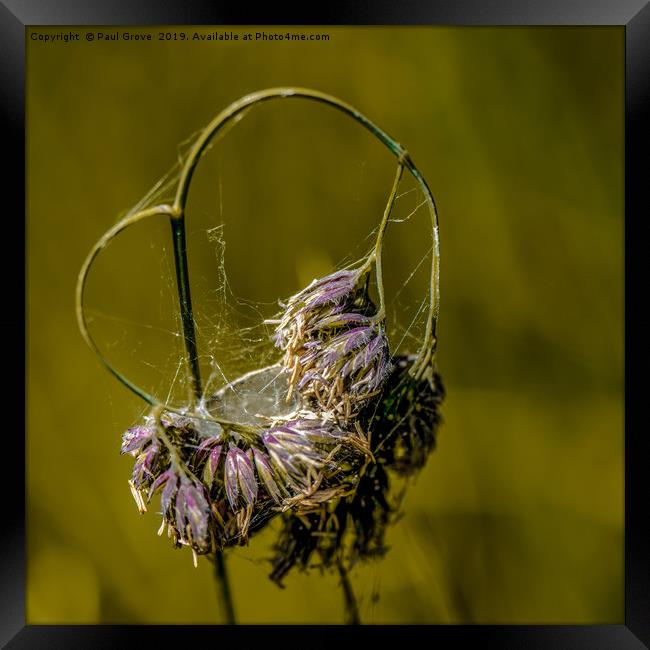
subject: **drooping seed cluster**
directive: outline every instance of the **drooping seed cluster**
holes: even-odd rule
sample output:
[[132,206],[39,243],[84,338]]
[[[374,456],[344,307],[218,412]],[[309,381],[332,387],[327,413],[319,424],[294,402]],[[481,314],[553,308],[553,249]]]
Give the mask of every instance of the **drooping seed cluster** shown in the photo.
[[441,420],[439,409],[444,397],[444,390],[440,376],[431,368],[418,380],[409,374],[415,360],[414,356],[399,356],[393,359],[393,369],[383,387],[379,402],[370,401],[360,414],[359,419],[364,430],[371,432],[372,444],[370,450],[374,462],[369,464],[361,474],[350,496],[323,505],[298,517],[289,511],[283,515],[283,524],[274,549],[271,578],[280,584],[288,572],[295,567],[307,572],[312,567],[334,569],[341,563],[348,568],[355,565],[358,561],[382,556],[386,552],[385,535],[388,525],[398,516],[403,491],[397,492],[391,491],[391,475],[410,476],[421,470],[435,445],[437,430]]
[[130,484],[135,501],[143,513],[156,492],[160,492],[160,505],[163,521],[160,532],[166,529],[175,546],[187,545],[197,554],[211,553],[231,545],[245,543],[251,530],[256,530],[278,512],[318,499],[326,489],[328,495],[337,492],[337,483],[329,480],[345,457],[358,465],[363,455],[363,445],[356,433],[348,434],[333,424],[306,418],[288,421],[254,432],[248,439],[222,429],[207,436],[201,430],[201,421],[165,411],[158,422],[150,416],[143,425],[130,429],[124,434],[121,451],[136,456]]
[[289,394],[296,389],[315,412],[331,414],[339,420],[352,421],[368,400],[378,396],[382,385],[391,370],[389,350],[383,320],[374,316],[375,308],[368,294],[366,268],[342,270],[314,282],[308,287],[289,299],[274,335],[275,345],[284,351],[283,364],[289,374]]
[[292,395],[299,405],[289,417],[270,419],[267,426],[222,427],[212,421],[165,411],[158,417],[149,416],[143,425],[128,430],[123,436],[122,451],[136,457],[129,486],[142,513],[156,493],[160,493],[161,525],[176,546],[189,546],[195,554],[210,554],[232,545],[246,543],[249,536],[281,512],[283,524],[275,551],[272,578],[279,582],[294,565],[308,570],[317,554],[326,569],[342,562],[350,566],[359,560],[385,553],[384,533],[398,505],[389,499],[390,471],[405,477],[421,469],[434,446],[444,388],[432,367],[418,380],[409,372],[416,357],[391,358],[384,324],[368,294],[367,268],[337,272],[315,282],[288,300],[274,333],[274,344],[285,352],[281,363],[289,380],[288,400]]
[[381,444],[381,455],[387,467],[401,476],[412,476],[423,468],[431,452],[435,449],[437,432],[442,420],[440,408],[445,396],[445,391],[441,376],[430,367],[419,380],[410,376],[409,371],[415,360],[415,356],[400,356],[395,361],[395,367],[386,384],[385,397],[372,415],[366,426],[378,431],[378,444]]

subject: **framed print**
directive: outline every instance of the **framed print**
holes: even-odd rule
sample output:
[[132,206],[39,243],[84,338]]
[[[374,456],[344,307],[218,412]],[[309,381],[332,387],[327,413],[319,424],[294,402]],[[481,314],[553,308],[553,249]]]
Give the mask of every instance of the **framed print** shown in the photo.
[[6,319],[9,348],[25,340],[25,438],[8,429],[7,517],[3,534],[2,641],[9,647],[123,647],[156,638],[182,644],[192,635],[292,635],[316,627],[326,638],[338,624],[355,624],[353,634],[401,634],[401,626],[425,626],[434,643],[480,642],[502,647],[643,648],[650,642],[646,455],[638,408],[634,330],[643,319],[628,287],[640,284],[636,246],[644,163],[650,9],[641,1],[544,6],[531,2],[377,5],[370,9],[343,2],[311,18],[276,7],[252,19],[239,9],[207,3],[43,3],[3,1],[0,12],[7,174],[7,254],[25,237],[25,284],[14,281],[15,262],[5,254],[5,289],[25,310],[25,339],[13,313]]

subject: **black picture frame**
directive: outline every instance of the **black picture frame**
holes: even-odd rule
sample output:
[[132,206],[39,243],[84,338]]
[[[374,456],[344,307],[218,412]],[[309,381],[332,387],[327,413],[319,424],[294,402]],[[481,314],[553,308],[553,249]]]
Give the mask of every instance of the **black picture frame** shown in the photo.
[[[571,648],[600,649],[650,647],[650,521],[645,508],[650,486],[645,466],[645,432],[637,416],[643,383],[633,380],[642,364],[635,345],[636,331],[644,323],[633,295],[643,276],[636,250],[643,238],[634,231],[644,222],[641,199],[644,183],[647,139],[645,113],[650,84],[650,6],[646,0],[581,0],[549,1],[522,0],[437,2],[376,0],[372,3],[329,1],[307,15],[307,2],[297,7],[283,3],[269,3],[252,9],[243,2],[228,7],[214,1],[114,0],[108,4],[93,0],[1,0],[0,5],[0,87],[5,160],[12,161],[5,174],[3,243],[5,252],[24,241],[24,229],[17,225],[11,234],[6,227],[20,222],[7,216],[25,214],[25,33],[29,26],[50,26],[218,24],[254,24],[436,25],[617,25],[625,28],[625,166],[625,335],[626,339],[625,446],[625,622],[619,625],[549,626],[428,626],[422,637],[441,648],[470,642],[507,648]],[[309,631],[298,627],[286,630],[286,638],[257,629],[168,626],[49,626],[25,625],[25,503],[20,486],[25,484],[25,439],[6,428],[2,448],[19,470],[13,478],[4,475],[0,593],[0,642],[12,648],[90,648],[170,645],[195,643],[194,634],[205,635],[214,643],[241,643],[252,632],[265,640],[306,643],[316,633],[321,644],[341,639],[342,631],[332,627]],[[2,255],[7,317],[0,321],[16,351],[25,335],[18,315],[20,306],[25,309],[25,284],[17,280],[17,268],[10,254]],[[13,382],[15,395],[7,395],[6,409],[29,399],[18,382]],[[375,632],[381,626],[345,629],[350,641]],[[404,631],[381,627],[379,634],[400,634]]]

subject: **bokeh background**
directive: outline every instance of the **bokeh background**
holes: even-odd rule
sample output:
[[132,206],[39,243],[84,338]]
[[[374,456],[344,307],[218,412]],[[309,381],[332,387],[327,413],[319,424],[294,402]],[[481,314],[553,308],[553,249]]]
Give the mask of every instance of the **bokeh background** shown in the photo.
[[[357,107],[406,146],[434,192],[441,218],[442,280],[439,363],[448,392],[438,447],[404,499],[404,516],[390,531],[387,558],[352,572],[364,623],[611,623],[623,621],[623,30],[616,28],[325,28],[287,30],[330,34],[329,42],[158,42],[156,28],[127,31],[153,34],[153,42],[86,42],[82,28],[79,43],[27,42],[27,240],[28,244],[27,617],[28,623],[218,623],[217,594],[208,562],[192,568],[191,557],[155,535],[159,522],[154,512],[139,516],[127,487],[131,463],[119,455],[120,433],[142,415],[144,405],[104,370],[81,339],[74,317],[76,275],[93,243],[175,164],[179,148],[227,104],[250,91],[281,85],[306,86],[333,94]],[[221,355],[229,373],[254,360],[256,347],[244,358],[231,353],[242,346],[220,325],[216,293],[225,285],[265,314],[278,300],[363,249],[383,210],[396,161],[361,128],[329,108],[295,100],[274,102],[251,113],[206,155],[190,198],[190,258],[200,334],[205,334],[204,364]],[[163,391],[179,363],[167,223],[137,226],[106,252],[89,287],[89,302],[108,355],[145,386]],[[282,591],[267,579],[272,530],[228,555],[237,613],[240,622],[342,622],[343,599],[334,576],[292,574]],[[397,289],[429,248],[426,214],[422,210],[389,232],[386,275]],[[414,280],[400,296],[404,318],[424,287]],[[172,33],[256,32],[260,28],[167,28]]]

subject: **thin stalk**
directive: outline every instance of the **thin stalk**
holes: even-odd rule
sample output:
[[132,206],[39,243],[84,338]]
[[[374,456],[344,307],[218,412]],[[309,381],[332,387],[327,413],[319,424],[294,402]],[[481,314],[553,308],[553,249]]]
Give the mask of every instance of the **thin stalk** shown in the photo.
[[346,624],[351,625],[358,625],[361,623],[356,598],[350,582],[347,571],[343,565],[342,561],[337,559],[337,565],[344,597],[345,608]]
[[215,555],[215,577],[219,593],[219,600],[222,606],[223,612],[223,617],[228,625],[235,625],[236,621],[233,603],[224,555],[222,552],[217,551]]
[[[189,372],[191,384],[190,398],[192,405],[201,400],[202,392],[202,385],[199,365],[190,289],[186,242],[184,217],[182,209],[170,219],[174,244],[174,251],[180,311]],[[225,557],[222,552],[215,552],[215,578],[226,623],[230,625],[236,624],[234,608]]]
[[189,276],[186,245],[186,240],[183,213],[170,217],[174,247],[174,253],[180,311],[183,334],[186,350],[186,361],[188,365],[188,372],[190,379],[190,403],[193,405],[201,399],[202,387],[196,342],[196,338],[189,280]]
[[108,362],[101,352],[97,344],[92,337],[88,328],[85,312],[84,295],[89,271],[94,261],[102,250],[106,248],[122,231],[140,221],[153,216],[168,216],[173,214],[173,208],[168,205],[156,205],[138,212],[128,214],[107,231],[93,247],[89,253],[79,273],[76,290],[76,314],[79,328],[83,338],[109,372],[128,388],[152,406],[156,406],[158,402],[144,390],[134,384]]
[[369,263],[374,261],[377,281],[377,288],[379,296],[379,309],[374,318],[377,320],[383,319],[385,315],[385,300],[383,282],[381,258],[383,245],[383,238],[395,200],[398,188],[402,175],[404,167],[401,161],[399,162],[391,192],[379,227],[374,250],[369,259]]

